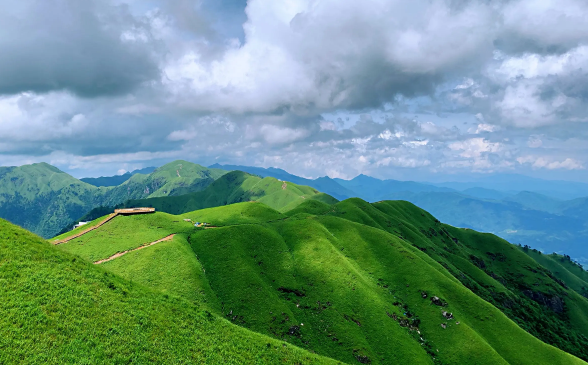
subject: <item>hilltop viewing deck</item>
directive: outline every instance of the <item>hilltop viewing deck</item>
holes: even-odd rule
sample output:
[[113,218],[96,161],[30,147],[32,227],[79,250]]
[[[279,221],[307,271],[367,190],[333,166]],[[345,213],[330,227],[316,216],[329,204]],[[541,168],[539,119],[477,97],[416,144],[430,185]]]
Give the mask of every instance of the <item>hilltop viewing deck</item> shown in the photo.
[[141,214],[155,213],[155,208],[129,208],[127,209],[115,209],[114,213],[122,215]]

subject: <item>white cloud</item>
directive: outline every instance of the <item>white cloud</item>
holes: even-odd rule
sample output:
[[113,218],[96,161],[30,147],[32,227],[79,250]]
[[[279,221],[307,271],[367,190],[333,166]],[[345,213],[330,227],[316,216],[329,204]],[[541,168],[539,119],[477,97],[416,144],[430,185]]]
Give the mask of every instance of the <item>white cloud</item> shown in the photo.
[[464,141],[453,142],[448,145],[449,149],[456,151],[460,151],[460,156],[467,158],[471,158],[475,159],[480,157],[484,154],[489,153],[495,153],[501,150],[501,143],[493,143],[483,138],[472,138]]
[[308,130],[300,129],[295,129],[284,127],[280,127],[273,125],[265,124],[259,129],[265,141],[271,144],[285,144],[290,143],[308,136],[309,132]]
[[543,144],[543,142],[540,136],[533,135],[529,137],[527,144],[528,147],[533,148],[540,148]]
[[578,170],[585,169],[584,165],[581,162],[571,158],[567,158],[561,161],[554,160],[550,158],[546,157],[528,156],[522,156],[517,158],[517,162],[521,164],[528,164],[537,169],[543,169],[554,170],[559,169],[574,170]]

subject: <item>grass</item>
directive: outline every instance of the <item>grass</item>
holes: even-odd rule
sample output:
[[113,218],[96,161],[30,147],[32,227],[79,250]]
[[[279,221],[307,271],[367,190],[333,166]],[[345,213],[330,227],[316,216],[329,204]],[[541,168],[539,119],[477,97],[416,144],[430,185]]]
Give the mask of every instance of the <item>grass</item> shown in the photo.
[[[264,225],[242,225],[195,232],[189,239],[204,269],[211,286],[222,306],[223,314],[238,324],[345,362],[352,362],[364,356],[374,363],[446,363],[475,364],[524,363],[531,357],[536,364],[577,363],[583,362],[536,339],[521,329],[498,310],[443,273],[443,269],[420,251],[389,233],[335,217],[292,219]],[[455,321],[443,321],[440,308],[421,296],[422,290],[445,299],[449,304],[446,309],[454,313]],[[421,335],[413,337],[416,333],[400,326],[388,314],[407,319],[419,317]],[[290,335],[294,326],[300,327],[298,334]],[[445,330],[439,325],[446,322],[450,326]]]
[[165,213],[158,212],[151,214],[118,216],[97,229],[89,232],[77,238],[57,246],[59,249],[76,254],[87,260],[94,262],[111,256],[117,253],[133,249],[151,242],[156,241],[172,234],[187,232],[197,229],[189,222],[184,222],[181,218]]
[[260,223],[285,218],[285,216],[277,211],[261,203],[255,202],[249,202],[245,203],[237,203],[229,206],[217,207],[199,210],[184,214],[180,217],[190,219],[194,222],[205,222],[215,226],[222,226],[240,224],[245,224]]
[[[259,202],[248,202],[200,210],[177,216],[160,213],[130,220],[112,221],[94,231],[84,244],[64,246],[71,252],[86,258],[103,256],[143,241],[146,234],[162,231],[157,240],[170,232],[179,233],[174,240],[131,253],[104,264],[103,268],[134,282],[202,306],[212,313],[250,330],[342,362],[450,364],[581,364],[585,362],[559,349],[585,357],[588,301],[573,290],[562,285],[551,272],[515,246],[494,236],[444,225],[426,212],[407,202],[385,202],[370,204],[359,199],[351,199],[332,205],[308,199],[285,215]],[[190,224],[183,225],[183,218],[207,222],[219,228],[197,229]],[[563,312],[556,312],[548,305],[559,297],[563,302]],[[434,295],[447,305],[439,307],[430,300]],[[441,315],[443,311],[451,312],[455,319],[447,320]],[[544,304],[537,295],[549,299]],[[119,243],[115,237],[125,237]]]
[[173,240],[160,243],[149,248],[132,252],[101,265],[105,269],[116,273],[125,279],[157,290],[163,293],[178,296],[199,303],[209,302],[208,298],[214,295],[210,290],[207,280],[198,261],[186,239],[180,235],[176,235]]
[[269,364],[329,364],[333,361],[236,326],[216,316],[197,303],[177,297],[156,292],[138,284],[131,283],[98,267],[57,249],[41,239],[0,219],[0,295],[2,302],[0,309],[0,363],[7,364],[99,364],[146,363]]

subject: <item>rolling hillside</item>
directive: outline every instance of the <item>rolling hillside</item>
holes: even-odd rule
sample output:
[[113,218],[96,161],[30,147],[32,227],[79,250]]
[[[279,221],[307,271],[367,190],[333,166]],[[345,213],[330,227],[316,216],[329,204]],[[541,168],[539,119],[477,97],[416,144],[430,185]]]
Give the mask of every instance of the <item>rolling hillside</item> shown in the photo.
[[204,189],[226,171],[215,169],[210,169],[184,161],[175,161],[157,169],[149,175],[136,174],[119,186],[113,187],[97,187],[79,180],[46,163],[42,163],[17,167],[0,167],[0,217],[10,221],[44,237],[52,237],[94,208],[101,206],[113,206],[124,202],[129,199],[179,195]]
[[[580,364],[585,363],[563,351],[588,359],[588,301],[523,251],[496,236],[444,225],[426,212],[407,202],[384,202],[371,204],[356,198],[333,204],[306,198],[293,209],[284,214],[259,202],[247,202],[193,211],[178,216],[162,213],[130,217],[119,216],[91,233],[57,247],[134,282],[185,300],[199,303],[212,313],[253,331],[345,363],[500,364]],[[191,226],[194,221],[206,222],[213,227],[205,229]],[[230,173],[236,176],[248,179],[246,174]],[[174,234],[171,240],[159,241]]]
[[42,364],[87,363],[97,364],[146,363],[275,364],[332,364],[336,362],[237,326],[214,314],[195,298],[188,300],[178,296],[158,292],[126,280],[84,260],[57,249],[38,237],[5,221],[0,219],[0,293],[3,302],[0,308],[0,364]]

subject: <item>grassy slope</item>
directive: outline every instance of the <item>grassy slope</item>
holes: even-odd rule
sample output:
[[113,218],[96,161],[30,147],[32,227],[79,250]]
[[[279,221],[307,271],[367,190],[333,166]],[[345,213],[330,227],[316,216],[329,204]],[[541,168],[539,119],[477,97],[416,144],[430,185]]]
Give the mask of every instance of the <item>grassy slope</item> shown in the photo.
[[[346,362],[369,359],[373,363],[432,363],[434,357],[438,363],[512,363],[555,364],[582,363],[576,359],[535,339],[522,330],[495,308],[472,293],[438,262],[413,246],[435,248],[435,243],[407,221],[436,223],[434,218],[408,203],[388,204],[380,209],[359,200],[349,200],[330,208],[326,216],[311,216],[317,204],[307,200],[293,217],[289,218],[259,203],[245,203],[193,212],[184,216],[226,227],[203,230],[186,230],[181,237],[191,233],[190,242],[198,261],[187,253],[182,240],[163,243],[122,257],[105,264],[105,268],[138,282],[194,300],[206,300],[208,308],[245,327]],[[397,219],[403,221],[403,239],[382,229],[394,225],[381,211],[395,208]],[[496,292],[508,292],[507,288],[484,273],[471,270],[471,275],[486,285],[494,284]],[[446,308],[440,308],[421,296],[421,290],[439,296],[449,303]],[[418,326],[421,334],[402,327],[392,319],[393,314],[412,326]],[[454,313],[455,319],[447,322],[440,314],[443,309]],[[457,260],[455,254],[452,260],[467,269],[473,266],[469,260]],[[77,246],[71,251],[84,253],[85,247]],[[157,276],[167,270],[168,278],[163,279]],[[98,230],[114,231],[108,224]],[[130,227],[120,226],[121,234]],[[447,323],[448,329],[441,328],[441,323]],[[489,235],[477,235],[476,240]]]
[[64,233],[57,236],[53,237],[50,241],[60,240],[72,236],[89,228],[95,227],[103,221],[107,219],[108,215],[105,215],[91,221],[84,225],[72,230],[70,230]]
[[106,364],[129,363],[207,363],[211,364],[274,363],[333,363],[329,359],[325,359],[280,342],[235,326],[213,315],[197,304],[183,299],[158,293],[122,279],[71,255],[61,252],[27,231],[0,220],[0,295],[2,302],[0,309],[0,364],[26,363],[31,364],[96,363]]
[[239,171],[232,171],[218,179],[203,191],[180,196],[156,198],[130,201],[125,204],[126,207],[149,206],[173,214],[180,214],[206,208],[231,204],[240,202],[259,201],[274,209],[281,211],[292,209],[309,198],[334,203],[335,199],[312,188],[283,182],[271,177],[262,178]]
[[523,328],[543,340],[584,358],[588,358],[588,322],[586,316],[588,312],[588,302],[578,294],[565,288],[556,281],[548,270],[507,242],[491,234],[481,234],[471,230],[465,230],[442,224],[428,213],[407,202],[393,201],[369,204],[358,199],[350,199],[336,205],[334,215],[382,229],[410,242],[445,267],[468,288],[500,309]]
[[[110,271],[115,272],[124,278],[133,282],[140,283],[163,293],[182,297],[195,302],[204,303],[209,302],[208,297],[214,295],[210,290],[209,285],[200,265],[186,239],[179,234],[171,241],[163,242],[147,249],[135,251],[100,265]],[[214,301],[209,305],[214,306]]]
[[[474,364],[523,363],[567,364],[581,361],[539,341],[518,327],[498,310],[475,295],[446,273],[442,267],[409,244],[388,233],[335,217],[293,219],[270,224],[227,227],[195,232],[190,240],[226,316],[237,323],[262,333],[267,333],[334,358],[350,362],[357,356],[366,356],[374,363],[431,363],[431,353],[442,363]],[[394,313],[400,318],[407,318],[404,314],[407,310],[419,319],[422,342],[415,333],[401,327],[386,314]],[[441,297],[449,303],[447,309],[455,314],[455,321],[445,321],[441,315],[442,309],[421,297],[421,290]],[[298,324],[301,334],[293,336],[288,332]],[[448,329],[441,328],[441,323],[448,323]]]
[[565,284],[578,293],[588,298],[588,271],[584,270],[581,266],[571,261],[570,259],[560,255],[554,254],[545,255],[538,251],[522,248],[521,249],[544,267],[551,271],[555,277],[564,282]]
[[116,217],[99,228],[70,241],[59,245],[60,249],[77,254],[84,258],[93,262],[107,258],[117,253],[136,248],[147,243],[153,242],[175,233],[179,233],[188,232],[195,229],[191,223],[185,222],[177,217],[165,213],[157,212],[152,214],[121,216]]

